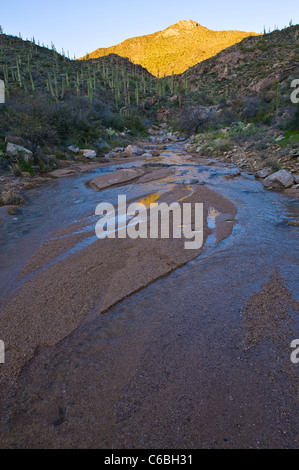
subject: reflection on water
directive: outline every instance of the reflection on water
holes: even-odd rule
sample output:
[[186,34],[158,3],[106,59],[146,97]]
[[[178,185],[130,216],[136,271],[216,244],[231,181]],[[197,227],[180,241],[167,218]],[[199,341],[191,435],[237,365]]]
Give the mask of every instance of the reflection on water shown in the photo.
[[220,214],[217,210],[211,207],[209,210],[207,220],[208,226],[210,229],[214,229],[216,225],[216,219]]

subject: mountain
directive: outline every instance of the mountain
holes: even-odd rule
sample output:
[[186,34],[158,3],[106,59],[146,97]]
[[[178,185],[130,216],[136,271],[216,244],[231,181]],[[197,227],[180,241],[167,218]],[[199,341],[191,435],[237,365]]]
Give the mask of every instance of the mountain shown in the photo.
[[183,86],[187,80],[189,87],[189,92],[199,92],[213,99],[217,97],[228,98],[236,98],[261,94],[271,91],[276,93],[278,84],[288,83],[287,93],[290,94],[291,89],[289,83],[290,77],[297,78],[299,73],[299,26],[295,25],[281,30],[276,30],[268,34],[245,38],[241,42],[222,51],[214,57],[197,64],[180,75],[175,77],[175,81]]
[[118,45],[106,48],[99,48],[83,58],[96,58],[105,56],[114,53],[124,57],[128,57],[133,63],[141,65],[154,75],[161,77],[165,75],[178,74],[182,73],[194,65],[207,59],[217,54],[222,50],[239,42],[246,37],[256,35],[256,33],[250,33],[239,31],[216,31],[210,30],[191,20],[183,20],[161,31],[147,35],[128,39]]

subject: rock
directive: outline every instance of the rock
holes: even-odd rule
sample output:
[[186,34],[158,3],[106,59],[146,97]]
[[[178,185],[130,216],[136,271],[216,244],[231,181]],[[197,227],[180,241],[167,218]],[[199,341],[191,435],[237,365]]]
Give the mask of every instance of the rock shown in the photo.
[[23,203],[24,203],[24,197],[15,189],[11,189],[9,190],[3,191],[0,196],[0,204],[5,205],[3,206],[10,205],[19,205]]
[[92,159],[96,157],[97,155],[95,151],[90,149],[83,149],[79,151],[81,152],[80,153],[86,158]]
[[193,145],[189,143],[188,143],[184,145],[184,149],[187,151],[192,151],[193,149]]
[[294,182],[297,184],[299,184],[299,175],[294,175]]
[[169,108],[165,107],[161,107],[157,112],[157,119],[158,121],[163,123],[166,124],[166,123],[169,119],[171,115],[171,112]]
[[118,158],[120,157],[119,153],[115,152],[111,152],[113,151],[109,152],[108,157],[109,158]]
[[233,170],[233,172],[229,175],[232,177],[236,177],[241,175],[241,173],[240,169],[236,168],[238,169]]
[[20,137],[16,136],[7,136],[6,138],[6,142],[8,143],[12,143],[12,144],[27,148],[28,147],[29,147],[32,145],[31,142]]
[[170,96],[169,101],[172,103],[176,103],[174,102],[178,101],[179,97],[178,95],[175,95],[171,97]]
[[80,150],[79,147],[72,145],[71,144],[68,148],[69,152],[70,150],[71,152],[76,154],[79,153]]
[[151,105],[153,106],[159,102],[158,98],[155,96],[153,96],[150,100]]
[[196,153],[199,153],[200,152],[202,147],[200,146],[196,148]]
[[265,188],[275,188],[279,189],[284,188],[288,188],[292,186],[294,182],[294,178],[292,174],[286,170],[279,170],[279,171],[272,174],[264,179],[263,184]]
[[135,156],[141,156],[144,152],[144,150],[139,147],[133,145],[129,145],[128,148],[127,146],[124,152],[125,154],[126,155],[130,157]]
[[199,184],[199,180],[197,179],[187,179],[183,180],[176,180],[175,182],[176,184],[191,185]]
[[75,169],[63,168],[55,170],[54,170],[48,173],[49,176],[56,178],[61,178],[75,175],[76,173]]
[[296,218],[296,219],[289,221],[288,220],[288,225],[290,226],[299,227],[299,217]]
[[19,213],[19,209],[17,207],[13,206],[11,208],[10,206],[7,210],[8,214],[11,215],[17,215]]
[[274,172],[270,169],[272,168],[264,168],[256,172],[255,176],[258,178],[265,178],[272,174]]
[[254,146],[254,144],[255,143],[251,142],[247,144],[245,148],[245,150],[248,150]]
[[99,191],[111,186],[118,184],[124,184],[129,181],[136,179],[144,174],[144,170],[140,168],[133,169],[122,169],[109,173],[100,175],[89,182],[90,186],[97,191]]
[[8,142],[6,150],[6,153],[10,156],[18,158],[19,157],[23,158],[25,162],[29,163],[33,163],[34,160],[32,152],[24,147]]
[[104,141],[99,141],[101,142],[96,143],[96,147],[100,150],[105,151],[110,149],[111,147],[108,143]]
[[285,139],[285,137],[281,135],[279,136],[275,139],[275,142],[278,142],[284,139]]
[[147,158],[152,157],[152,154],[150,153],[145,153],[141,156],[144,158]]

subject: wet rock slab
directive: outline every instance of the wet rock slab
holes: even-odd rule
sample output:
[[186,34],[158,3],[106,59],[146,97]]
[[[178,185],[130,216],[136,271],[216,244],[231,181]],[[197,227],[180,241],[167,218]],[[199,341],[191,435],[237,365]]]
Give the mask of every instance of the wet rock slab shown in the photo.
[[89,184],[93,189],[98,190],[102,190],[108,187],[128,182],[133,180],[144,174],[144,170],[140,169],[122,169],[106,174],[101,175],[91,180]]

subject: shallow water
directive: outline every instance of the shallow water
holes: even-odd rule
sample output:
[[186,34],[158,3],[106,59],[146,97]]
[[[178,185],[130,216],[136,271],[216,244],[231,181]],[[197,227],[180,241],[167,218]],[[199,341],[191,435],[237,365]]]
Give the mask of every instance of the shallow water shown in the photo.
[[[41,398],[18,416],[13,444],[32,445],[31,437],[20,438],[28,419],[36,446],[125,448],[262,447],[296,447],[295,431],[297,415],[294,396],[285,374],[278,373],[283,364],[288,363],[292,374],[297,375],[296,367],[289,364],[289,336],[285,340],[285,350],[277,352],[269,340],[246,353],[240,346],[244,338],[242,306],[275,271],[279,272],[295,300],[299,301],[298,276],[298,228],[287,225],[287,221],[299,215],[299,203],[276,192],[265,191],[260,182],[245,173],[238,177],[230,178],[235,166],[215,163],[190,165],[180,144],[172,144],[158,157],[152,159],[152,163],[173,165],[176,173],[162,181],[113,188],[97,193],[84,184],[101,173],[133,165],[123,165],[97,170],[79,177],[60,180],[30,192],[30,201],[20,215],[1,225],[1,294],[10,289],[16,275],[40,244],[55,231],[88,216],[89,224],[82,230],[92,230],[95,222],[94,209],[99,202],[108,201],[116,205],[118,194],[126,194],[127,200],[170,190],[174,184],[188,184],[195,179],[230,199],[237,208],[237,221],[230,236],[217,245],[214,232],[207,239],[203,254],[183,267],[119,303],[104,314],[88,320],[52,350],[37,353],[35,361],[21,376],[21,386]],[[65,407],[67,420],[61,431],[51,425],[57,405]],[[219,214],[210,206],[208,224],[213,230]],[[93,235],[71,249],[71,254],[97,239]],[[298,312],[290,312],[294,321],[293,334],[299,335]],[[35,367],[43,373],[35,375]]]
[[[0,259],[1,263],[0,284],[0,291],[3,295],[17,274],[42,242],[54,232],[87,216],[92,216],[98,203],[108,201],[116,206],[118,193],[125,194],[128,200],[153,192],[165,192],[176,184],[189,184],[195,179],[227,197],[237,206],[239,223],[235,226],[231,240],[239,243],[235,249],[242,249],[246,246],[254,251],[262,251],[264,256],[267,252],[271,253],[271,259],[276,256],[283,257],[284,252],[289,259],[298,260],[298,251],[296,247],[298,240],[298,228],[287,226],[286,221],[298,216],[299,206],[298,201],[283,197],[281,194],[264,190],[261,184],[251,176],[244,174],[240,177],[227,179],[234,170],[234,165],[214,164],[210,166],[203,164],[191,164],[186,161],[186,156],[180,144],[171,144],[160,156],[152,159],[154,164],[167,164],[175,167],[175,174],[162,181],[136,185],[129,185],[105,190],[99,193],[95,192],[84,183],[103,173],[111,172],[116,169],[142,165],[141,162],[128,163],[95,170],[91,173],[78,176],[61,179],[28,192],[29,203],[21,209],[21,213],[8,219],[0,219]],[[90,223],[84,230],[92,230],[97,219],[91,217]],[[214,220],[213,216],[208,219],[210,227],[214,227]],[[208,245],[213,245],[210,238]],[[87,245],[82,241],[82,248]]]

